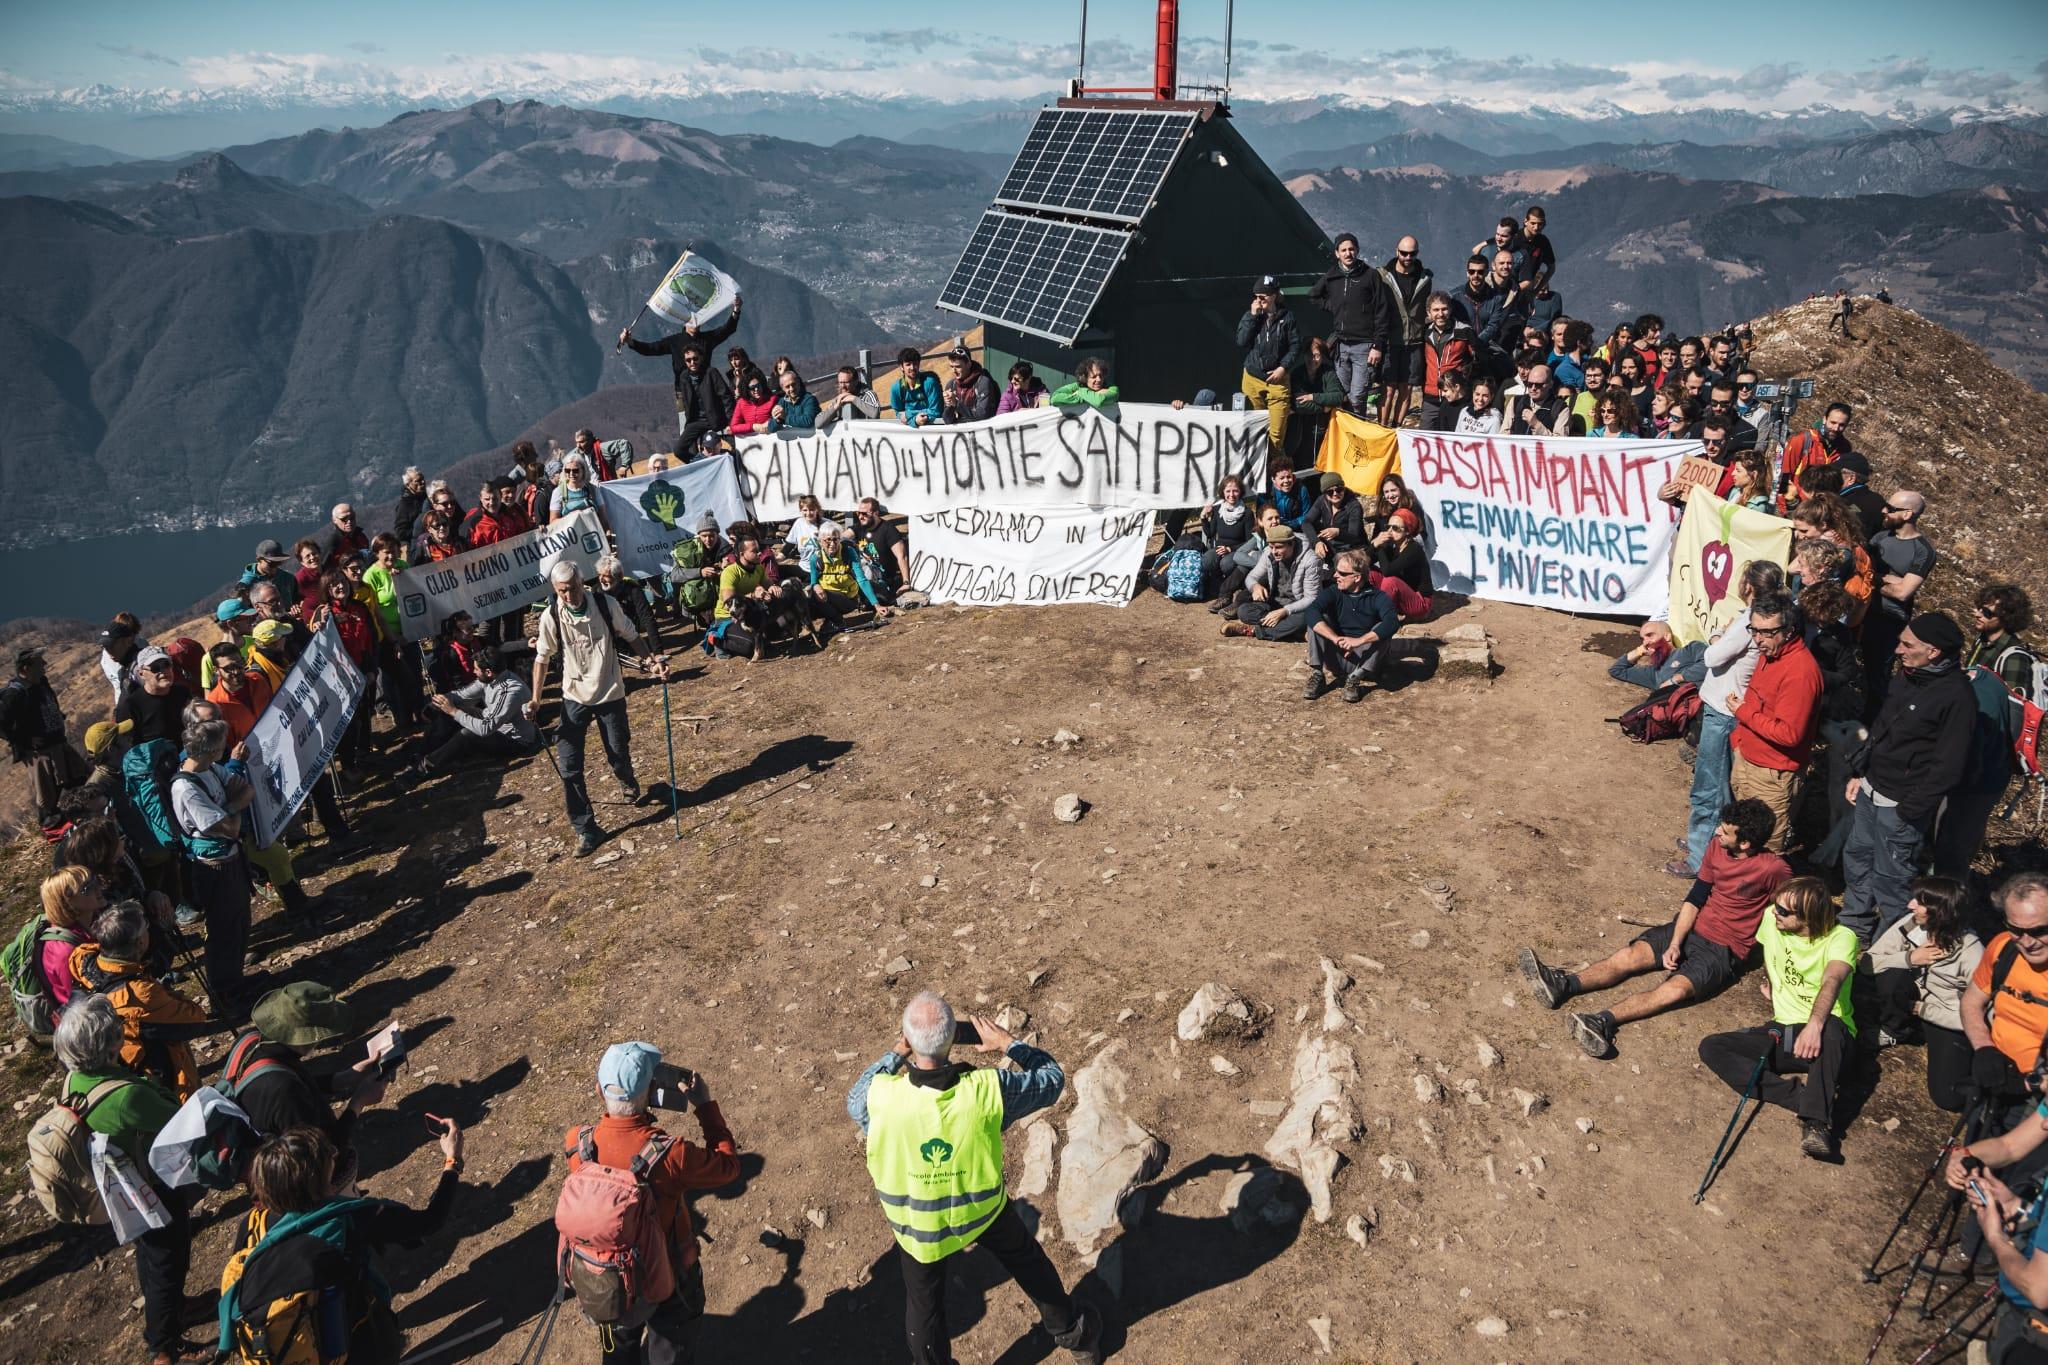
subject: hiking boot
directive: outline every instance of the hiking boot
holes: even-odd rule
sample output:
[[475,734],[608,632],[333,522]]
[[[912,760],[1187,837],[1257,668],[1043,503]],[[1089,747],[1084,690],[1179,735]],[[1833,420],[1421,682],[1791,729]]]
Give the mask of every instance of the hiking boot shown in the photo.
[[586,857],[595,852],[602,842],[602,831],[594,827],[579,832],[574,856],[578,858]]
[[1207,608],[1210,614],[1222,614],[1226,608],[1227,604],[1225,599],[1219,598],[1210,603]]
[[1239,621],[1233,621],[1223,625],[1222,634],[1227,637],[1247,638],[1254,634],[1254,627]]
[[655,799],[655,789],[651,787],[643,789],[636,789],[629,795],[629,803],[637,807],[647,805]]
[[151,1357],[151,1365],[176,1365],[183,1361],[201,1361],[213,1359],[217,1353],[214,1348],[193,1343],[181,1337],[165,1347],[154,1352]]
[[1531,948],[1525,946],[1519,950],[1518,965],[1532,995],[1549,1009],[1557,1009],[1570,998],[1571,993],[1565,979],[1567,974],[1560,970],[1543,964]]
[[1820,1160],[1833,1160],[1838,1154],[1838,1148],[1827,1124],[1813,1120],[1801,1120],[1800,1150],[1808,1157]]
[[1342,687],[1342,699],[1347,703],[1355,703],[1363,697],[1365,688],[1365,675],[1362,670],[1353,670],[1346,675]]
[[1305,684],[1301,695],[1304,701],[1315,701],[1322,695],[1326,685],[1325,679],[1321,670],[1311,670],[1310,676]]
[[1100,1310],[1093,1304],[1077,1298],[1074,1302],[1076,1317],[1074,1325],[1068,1332],[1054,1337],[1055,1343],[1068,1351],[1073,1359],[1085,1365],[1100,1365],[1104,1358],[1101,1346],[1104,1333]]
[[1672,860],[1663,866],[1662,870],[1665,874],[1678,878],[1690,881],[1696,879],[1696,872],[1688,866],[1683,858]]
[[1603,1013],[1575,1013],[1570,1018],[1571,1031],[1575,1040],[1588,1055],[1596,1059],[1608,1059],[1615,1055],[1613,1041],[1617,1026]]

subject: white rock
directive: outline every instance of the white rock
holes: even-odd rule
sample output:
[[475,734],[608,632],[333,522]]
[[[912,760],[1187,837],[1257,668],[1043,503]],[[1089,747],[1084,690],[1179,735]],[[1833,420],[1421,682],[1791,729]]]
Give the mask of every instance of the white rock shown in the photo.
[[815,1227],[820,1230],[824,1230],[828,1225],[829,1217],[826,1211],[820,1208],[810,1208],[805,1211],[805,1218]]
[[1537,1113],[1548,1107],[1549,1101],[1547,1096],[1516,1088],[1509,1092],[1521,1109],[1522,1116],[1526,1119],[1531,1118]]
[[1505,1337],[1510,1330],[1507,1322],[1497,1316],[1487,1316],[1476,1323],[1474,1329],[1481,1336],[1491,1338]]
[[1226,1185],[1219,1205],[1237,1231],[1248,1232],[1258,1225],[1280,1226],[1298,1219],[1301,1209],[1293,1191],[1293,1182],[1283,1173],[1272,1167],[1263,1166],[1234,1174]]
[[1011,1191],[1013,1198],[1033,1198],[1041,1196],[1050,1188],[1053,1172],[1053,1157],[1056,1139],[1054,1125],[1048,1122],[1033,1125],[1026,1130],[1019,1175]]
[[1126,1046],[1121,1038],[1105,1047],[1072,1078],[1077,1101],[1067,1120],[1066,1145],[1060,1155],[1060,1175],[1056,1206],[1066,1240],[1084,1256],[1099,1252],[1119,1222],[1119,1213],[1133,1190],[1159,1173],[1168,1151],[1163,1143],[1125,1112],[1128,1078],[1117,1061]]
[[1413,1084],[1417,1101],[1424,1104],[1436,1103],[1444,1096],[1444,1090],[1440,1083],[1432,1078],[1417,1073],[1413,1078]]
[[1053,814],[1055,819],[1063,823],[1075,823],[1080,821],[1088,808],[1087,803],[1075,793],[1066,793],[1056,799],[1053,806]]
[[1210,1068],[1217,1074],[1227,1077],[1233,1077],[1241,1074],[1240,1069],[1227,1059],[1219,1055],[1212,1055],[1209,1059]]
[[1064,750],[1074,745],[1082,742],[1082,736],[1068,729],[1062,727],[1053,735],[1052,742]]
[[1369,1248],[1371,1234],[1375,1226],[1374,1220],[1366,1215],[1354,1214],[1345,1222],[1345,1235],[1363,1248]]
[[898,976],[906,974],[912,969],[913,963],[906,956],[898,955],[885,965],[884,970],[887,975]]
[[1416,1175],[1413,1165],[1406,1158],[1383,1153],[1379,1158],[1379,1165],[1383,1178],[1391,1180],[1397,1178],[1409,1184],[1416,1184]]
[[1327,957],[1322,957],[1320,963],[1324,978],[1323,993],[1323,1013],[1322,1028],[1327,1032],[1345,1029],[1351,1021],[1339,1002],[1338,995],[1352,984],[1352,978]]
[[1503,1060],[1502,1055],[1492,1044],[1483,1038],[1474,1038],[1479,1065],[1483,1068],[1493,1068],[1501,1065]]
[[1331,1338],[1331,1319],[1327,1316],[1318,1316],[1307,1319],[1307,1324],[1317,1339],[1321,1354],[1328,1355],[1332,1353]]
[[1354,1051],[1325,1033],[1305,1033],[1299,1041],[1290,1074],[1291,1101],[1288,1110],[1265,1145],[1266,1154],[1278,1164],[1300,1171],[1318,1221],[1328,1221],[1330,1214],[1330,1181],[1342,1160],[1332,1144],[1354,1141],[1362,1130],[1350,1094],[1360,1078]]
[[1431,941],[1431,933],[1426,929],[1421,929],[1411,935],[1409,941],[1412,947],[1419,949],[1428,947]]
[[1596,1126],[1594,1120],[1588,1117],[1580,1117],[1575,1120],[1575,1125],[1582,1134],[1591,1134]]
[[919,879],[919,883],[920,887],[927,889],[935,888],[938,884],[938,879],[936,875],[926,874]]
[[1208,982],[1198,989],[1177,1017],[1176,1034],[1182,1041],[1193,1042],[1209,1039],[1256,1036],[1261,1023],[1260,1012],[1233,989],[1215,982]]

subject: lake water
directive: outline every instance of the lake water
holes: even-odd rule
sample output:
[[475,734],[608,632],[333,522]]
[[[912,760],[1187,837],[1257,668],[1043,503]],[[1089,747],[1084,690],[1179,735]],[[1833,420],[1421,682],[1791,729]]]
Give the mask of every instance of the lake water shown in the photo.
[[288,547],[305,528],[269,528],[258,526],[181,531],[143,532],[80,539],[29,550],[0,550],[0,622],[27,616],[48,616],[102,622],[124,609],[142,616],[185,609],[232,584],[252,558],[255,545],[272,536]]

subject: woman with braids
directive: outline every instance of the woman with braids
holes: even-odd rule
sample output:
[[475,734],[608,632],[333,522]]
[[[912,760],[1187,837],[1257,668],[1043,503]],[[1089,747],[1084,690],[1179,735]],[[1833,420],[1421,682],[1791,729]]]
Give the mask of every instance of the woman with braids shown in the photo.
[[1961,1027],[1961,998],[1985,947],[1965,923],[1966,897],[1962,883],[1942,877],[1918,877],[1910,883],[1909,915],[1897,921],[1872,944],[1869,955],[1879,1007],[1878,1049],[1922,1039],[1927,1049],[1927,1083],[1931,1101],[1950,1113],[1962,1112],[1971,1078],[1972,1048]]

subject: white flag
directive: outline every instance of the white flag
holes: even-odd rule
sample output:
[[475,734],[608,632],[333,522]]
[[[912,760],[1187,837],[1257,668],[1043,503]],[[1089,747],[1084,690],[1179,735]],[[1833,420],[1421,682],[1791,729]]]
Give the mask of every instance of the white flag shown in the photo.
[[692,252],[685,252],[656,288],[647,303],[648,310],[680,327],[706,328],[724,319],[739,292],[735,281],[708,261]]

